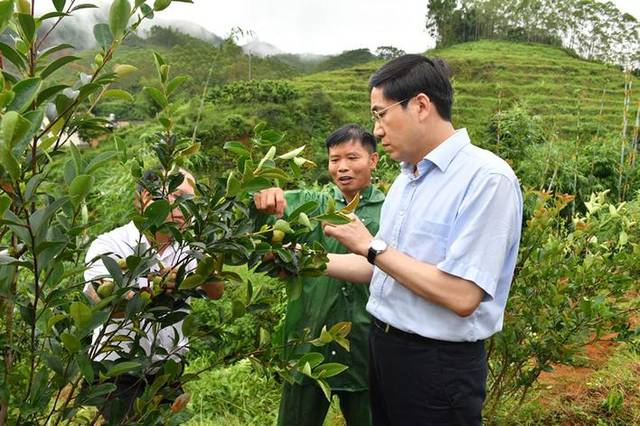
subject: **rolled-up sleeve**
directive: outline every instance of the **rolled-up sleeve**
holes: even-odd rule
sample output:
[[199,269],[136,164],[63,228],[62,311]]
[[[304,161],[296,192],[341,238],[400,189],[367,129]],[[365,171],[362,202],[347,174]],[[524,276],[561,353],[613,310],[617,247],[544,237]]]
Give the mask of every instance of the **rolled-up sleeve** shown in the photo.
[[483,290],[489,298],[493,299],[501,276],[513,270],[512,265],[506,265],[512,251],[519,241],[522,217],[522,199],[516,178],[499,173],[487,173],[486,175],[477,177],[464,197],[449,235],[445,258],[435,266],[442,271],[473,282]]

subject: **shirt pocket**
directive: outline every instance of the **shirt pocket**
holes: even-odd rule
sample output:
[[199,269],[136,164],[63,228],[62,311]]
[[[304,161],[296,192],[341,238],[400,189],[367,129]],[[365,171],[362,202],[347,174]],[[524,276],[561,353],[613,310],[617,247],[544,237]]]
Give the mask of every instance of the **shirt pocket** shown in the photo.
[[435,265],[445,259],[450,226],[446,224],[439,223],[427,220],[420,220],[419,225],[414,227],[414,229],[408,232],[408,239],[405,246],[408,250],[408,254],[415,259]]

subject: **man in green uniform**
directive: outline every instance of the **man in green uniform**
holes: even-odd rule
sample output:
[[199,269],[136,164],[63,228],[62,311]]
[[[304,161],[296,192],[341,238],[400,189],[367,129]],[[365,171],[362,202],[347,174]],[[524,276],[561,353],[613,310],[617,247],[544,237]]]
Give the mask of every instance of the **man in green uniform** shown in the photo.
[[[365,307],[369,296],[368,287],[324,276],[304,279],[302,296],[288,304],[283,333],[285,341],[302,337],[307,328],[311,336],[318,336],[325,325],[329,328],[338,322],[347,321],[353,324],[348,338],[350,342],[350,352],[334,343],[320,348],[311,348],[309,344],[285,350],[285,357],[298,356],[306,352],[322,350],[326,362],[339,362],[349,367],[344,373],[328,379],[334,395],[339,397],[341,410],[349,426],[370,426],[371,420],[368,387],[368,334],[370,319]],[[260,211],[281,216],[292,212],[301,205],[311,200],[319,202],[318,211],[325,211],[330,198],[334,200],[337,209],[344,207],[356,196],[360,198],[356,214],[373,235],[377,234],[380,211],[385,195],[371,184],[371,175],[377,164],[378,158],[374,136],[357,125],[349,124],[337,130],[327,138],[326,143],[329,159],[328,170],[333,182],[321,191],[306,190],[284,191],[278,187],[261,191],[254,196],[256,206]],[[302,384],[284,384],[277,423],[282,426],[323,425],[329,404],[320,388],[310,380],[304,380]],[[309,241],[317,241],[323,244],[330,253],[347,253],[346,249],[334,239],[325,236],[321,227],[317,226],[308,236]]]

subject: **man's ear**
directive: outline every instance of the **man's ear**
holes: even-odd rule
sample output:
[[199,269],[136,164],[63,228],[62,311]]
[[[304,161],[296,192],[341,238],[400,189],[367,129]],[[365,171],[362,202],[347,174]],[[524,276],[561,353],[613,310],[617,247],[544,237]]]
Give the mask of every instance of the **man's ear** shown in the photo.
[[372,170],[375,169],[379,160],[379,153],[374,151],[370,156],[370,165]]
[[138,212],[143,213],[147,206],[152,202],[152,198],[150,194],[147,190],[143,190],[140,192],[136,192],[134,199],[134,206]]
[[421,120],[429,117],[435,111],[434,106],[430,99],[425,93],[420,93],[414,97],[414,102],[416,103],[418,110],[418,115]]

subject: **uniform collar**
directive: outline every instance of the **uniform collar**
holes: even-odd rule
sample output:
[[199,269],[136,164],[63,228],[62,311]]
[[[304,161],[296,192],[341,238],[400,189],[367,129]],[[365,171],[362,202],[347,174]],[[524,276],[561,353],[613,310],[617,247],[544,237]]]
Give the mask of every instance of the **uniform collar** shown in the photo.
[[[460,150],[470,143],[470,139],[467,130],[464,128],[458,130],[425,156],[417,165],[418,175],[422,175],[428,169],[430,164],[435,165],[440,171],[445,172],[449,165]],[[403,162],[401,166],[402,173],[413,175],[414,166],[411,164]]]
[[[361,191],[360,196],[360,202],[370,204],[375,203],[379,203],[384,201],[384,195],[375,185],[371,185]],[[337,201],[347,204],[345,199],[341,191],[335,184],[331,183],[327,187],[333,198]]]

